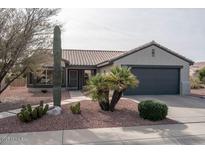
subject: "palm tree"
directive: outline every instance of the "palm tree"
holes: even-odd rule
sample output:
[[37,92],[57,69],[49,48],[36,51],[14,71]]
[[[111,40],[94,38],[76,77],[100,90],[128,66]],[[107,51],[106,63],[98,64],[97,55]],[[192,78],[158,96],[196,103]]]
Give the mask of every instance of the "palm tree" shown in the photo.
[[92,100],[97,101],[98,101],[99,104],[102,110],[107,111],[109,111],[109,89],[108,84],[106,80],[106,76],[104,75],[98,74],[94,76],[89,80],[88,81],[86,87],[85,87],[88,94],[91,96]]
[[112,111],[113,112],[116,105],[120,99],[124,91],[130,86],[130,87],[134,87],[138,86],[139,82],[136,76],[131,73],[130,68],[126,67],[120,67],[116,66],[111,69],[111,72],[108,73],[106,77],[106,79],[109,84],[110,89],[114,90],[114,91],[111,102],[110,103],[110,111]]

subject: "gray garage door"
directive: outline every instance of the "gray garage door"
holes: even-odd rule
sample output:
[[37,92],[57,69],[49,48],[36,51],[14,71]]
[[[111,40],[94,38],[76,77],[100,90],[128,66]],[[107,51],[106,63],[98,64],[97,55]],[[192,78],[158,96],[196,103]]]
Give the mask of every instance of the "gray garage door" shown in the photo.
[[138,78],[140,82],[138,87],[133,89],[132,88],[128,88],[128,90],[123,94],[128,95],[151,95],[170,94],[179,94],[179,68],[139,68],[133,67],[131,70],[133,74],[135,74]]

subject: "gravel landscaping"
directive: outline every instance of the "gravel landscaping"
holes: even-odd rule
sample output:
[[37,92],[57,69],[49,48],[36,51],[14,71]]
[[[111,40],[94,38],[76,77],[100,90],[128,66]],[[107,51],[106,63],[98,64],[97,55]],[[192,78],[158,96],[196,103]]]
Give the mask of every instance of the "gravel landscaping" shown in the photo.
[[[43,93],[41,92],[28,92],[27,88],[25,87],[17,87],[11,89],[9,88],[2,93],[0,97],[0,102],[1,100],[0,107],[0,112],[6,111],[19,108],[24,104],[28,104],[35,105],[39,104],[42,99],[45,103],[52,102],[53,100],[52,92]],[[69,92],[67,91],[62,91],[62,100],[69,99],[70,97]]]
[[205,96],[205,88],[201,88],[203,89],[191,89],[191,95],[196,96],[200,96],[198,97],[202,96]]
[[81,114],[72,114],[70,110],[69,111],[70,104],[64,105],[62,107],[63,111],[61,115],[55,116],[46,115],[40,119],[34,121],[30,123],[23,123],[19,121],[16,116],[0,119],[0,133],[4,133],[25,132],[50,131],[54,130],[73,129],[93,128],[114,127],[124,127],[142,125],[168,124],[173,124],[178,122],[170,119],[166,119],[161,121],[154,122],[143,119],[139,117],[137,110],[137,104],[130,100],[123,100],[118,103],[116,107],[116,111],[112,112],[101,111],[97,103],[90,101],[81,101]]

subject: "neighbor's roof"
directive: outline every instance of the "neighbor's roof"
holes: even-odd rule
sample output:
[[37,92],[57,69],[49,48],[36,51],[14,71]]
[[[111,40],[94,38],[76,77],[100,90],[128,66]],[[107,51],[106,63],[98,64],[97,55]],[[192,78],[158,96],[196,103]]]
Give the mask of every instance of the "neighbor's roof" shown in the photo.
[[195,64],[191,66],[190,69],[190,74],[191,76],[196,75],[197,71],[203,68],[204,66],[205,68],[205,62],[195,62],[197,63],[193,63]]
[[119,51],[101,50],[86,50],[68,49],[64,49],[66,50],[62,50],[62,58],[68,61],[69,61],[69,65],[77,65],[82,66],[80,65],[87,66],[96,65],[103,62],[108,60],[119,56],[124,53],[126,52],[124,51]]
[[193,66],[190,66],[194,68],[199,68],[199,69],[203,67],[205,67],[205,62],[196,62],[196,64],[195,62]]

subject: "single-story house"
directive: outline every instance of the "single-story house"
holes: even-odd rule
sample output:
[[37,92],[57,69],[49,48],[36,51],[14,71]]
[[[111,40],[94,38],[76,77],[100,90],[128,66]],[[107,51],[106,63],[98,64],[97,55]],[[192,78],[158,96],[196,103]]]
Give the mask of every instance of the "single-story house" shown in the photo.
[[[189,74],[189,68],[194,62],[175,52],[159,44],[153,41],[133,49],[129,51],[115,51],[93,50],[62,50],[62,88],[67,89],[74,89],[78,90],[82,89],[86,82],[89,78],[97,73],[103,73],[107,72],[114,66],[122,66],[131,67],[132,73],[138,77],[140,83],[138,87],[134,89],[130,88],[123,94],[128,95],[141,95],[174,94],[187,95],[190,93]],[[41,76],[35,76],[31,73],[28,74],[27,80],[27,87],[31,90],[39,89],[52,88],[52,73],[53,69],[52,65],[43,67],[45,68]]]

